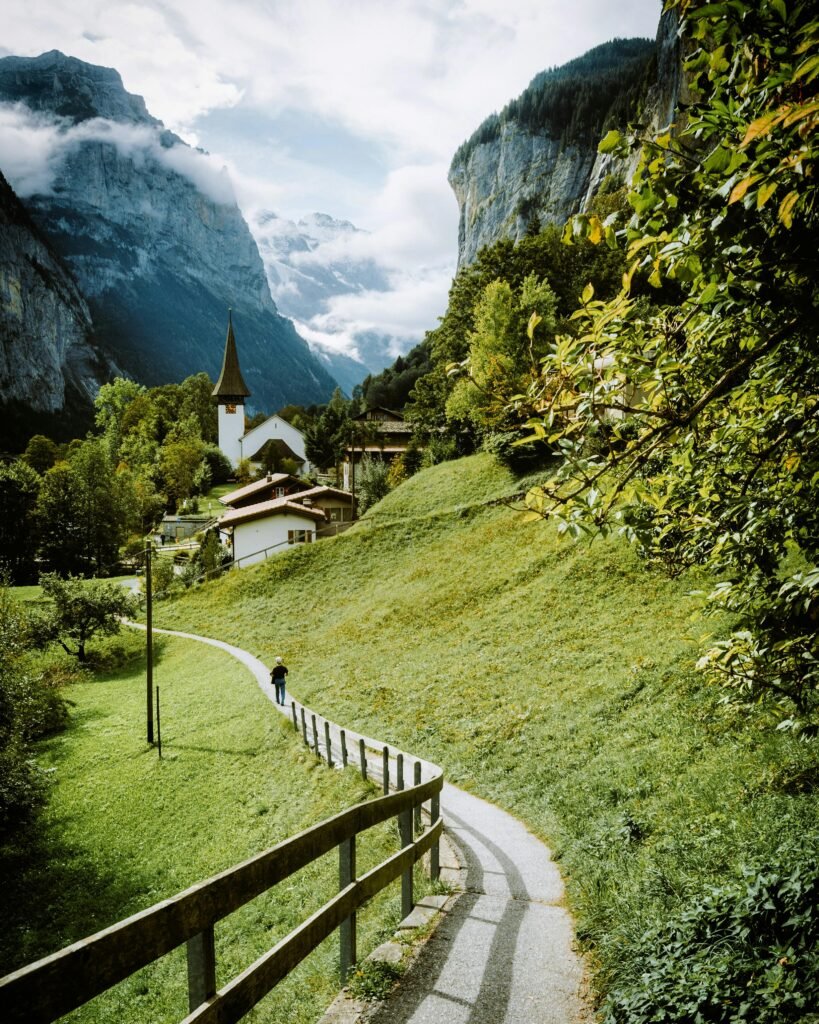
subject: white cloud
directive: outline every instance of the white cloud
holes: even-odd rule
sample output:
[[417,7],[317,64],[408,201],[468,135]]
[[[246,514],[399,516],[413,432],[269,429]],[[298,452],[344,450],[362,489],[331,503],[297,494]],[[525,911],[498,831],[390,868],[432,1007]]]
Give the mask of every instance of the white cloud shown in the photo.
[[181,144],[168,147],[162,145],[159,130],[146,125],[136,125],[94,118],[75,125],[65,120],[35,113],[22,104],[0,104],[0,166],[17,193],[23,197],[50,193],[64,157],[86,142],[103,142],[115,146],[120,153],[137,162],[152,159],[190,180],[200,191],[217,203],[228,204],[235,202],[233,188],[225,167],[216,159]]
[[329,311],[312,319],[311,327],[356,339],[366,332],[382,334],[393,339],[389,354],[394,357],[407,349],[407,343],[414,344],[422,340],[425,331],[435,326],[445,309],[447,290],[451,280],[452,268],[440,268],[415,275],[405,274],[394,276],[389,291],[373,291],[336,296],[329,300]]
[[0,168],[17,193],[24,198],[37,193],[49,193],[60,159],[57,141],[58,129],[53,120],[35,116],[22,105],[0,104]]

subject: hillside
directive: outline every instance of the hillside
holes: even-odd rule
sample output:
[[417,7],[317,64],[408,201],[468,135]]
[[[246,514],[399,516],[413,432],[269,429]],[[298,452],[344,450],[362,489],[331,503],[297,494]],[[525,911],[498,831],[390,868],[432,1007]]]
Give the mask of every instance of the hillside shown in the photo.
[[361,525],[341,537],[279,557],[156,609],[160,624],[215,635],[270,657],[280,653],[287,657],[294,694],[337,719],[399,743],[444,765],[447,778],[513,811],[554,848],[562,865],[580,934],[598,967],[601,991],[627,991],[638,983],[645,958],[640,936],[694,903],[709,885],[738,882],[744,870],[806,847],[816,836],[816,752],[773,731],[762,717],[730,717],[693,670],[701,636],[726,624],[697,618],[696,578],[671,579],[645,569],[632,551],[616,540],[571,546],[541,522],[529,523],[499,500],[521,485],[482,454],[421,472],[376,506]]

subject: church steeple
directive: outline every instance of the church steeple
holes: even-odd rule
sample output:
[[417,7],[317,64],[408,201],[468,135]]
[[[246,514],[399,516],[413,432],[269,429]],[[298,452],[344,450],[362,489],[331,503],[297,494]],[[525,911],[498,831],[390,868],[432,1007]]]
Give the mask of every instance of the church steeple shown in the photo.
[[218,445],[235,469],[243,455],[242,440],[245,431],[244,410],[244,399],[251,394],[241,375],[232,323],[232,316],[230,310],[223,362],[221,373],[212,393],[218,404]]
[[212,392],[212,396],[217,398],[219,404],[241,404],[243,398],[249,397],[250,392],[244,381],[240,370],[237,351],[232,322],[232,310],[229,309],[229,319],[222,368],[219,378]]

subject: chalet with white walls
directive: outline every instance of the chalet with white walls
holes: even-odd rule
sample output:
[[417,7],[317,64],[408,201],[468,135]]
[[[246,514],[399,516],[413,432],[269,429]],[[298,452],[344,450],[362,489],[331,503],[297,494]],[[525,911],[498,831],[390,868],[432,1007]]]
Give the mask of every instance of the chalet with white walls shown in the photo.
[[241,374],[232,322],[232,314],[229,310],[229,320],[221,373],[212,393],[218,404],[218,444],[235,469],[241,459],[248,459],[257,470],[261,468],[272,447],[279,458],[288,458],[295,462],[300,473],[308,474],[312,469],[305,452],[304,435],[280,416],[274,415],[250,430],[245,432],[245,399],[251,396]]
[[308,543],[340,532],[353,522],[353,495],[336,488],[325,486],[312,487],[286,474],[273,474],[223,496],[219,501],[231,507],[220,517],[218,525],[223,541],[232,553],[235,566],[242,567],[258,562],[298,544]]
[[301,505],[284,498],[248,506],[227,512],[219,520],[219,532],[232,554],[234,567],[246,567],[297,545],[315,541],[317,526],[326,522],[323,510]]

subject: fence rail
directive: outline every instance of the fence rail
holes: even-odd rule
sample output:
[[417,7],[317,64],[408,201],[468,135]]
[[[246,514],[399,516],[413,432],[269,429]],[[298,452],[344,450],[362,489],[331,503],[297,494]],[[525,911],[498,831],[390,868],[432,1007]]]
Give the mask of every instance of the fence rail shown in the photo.
[[[384,760],[385,795],[352,807],[223,872],[137,914],[0,979],[0,1004],[7,1024],[48,1024],[187,942],[189,1013],[183,1024],[232,1024],[240,1019],[323,940],[340,927],[340,958],[342,982],[355,959],[355,910],[399,876],[402,880],[402,911],[406,916],[413,906],[412,869],[428,851],[430,876],[438,876],[438,843],[444,826],[439,812],[443,775],[435,765],[432,777],[420,783],[421,763],[416,761],[414,786],[403,789],[403,753],[396,754],[396,791],[389,793],[389,747],[376,751]],[[215,982],[214,924],[336,847],[339,851],[340,891],[294,931],[217,992]],[[402,849],[361,877],[355,878],[355,841],[359,833],[397,816]],[[415,837],[422,805],[429,801],[429,826]],[[332,766],[330,724],[325,721],[326,760]],[[360,743],[362,776],[368,777],[363,738],[351,733]],[[313,715],[314,750],[321,757],[316,726]],[[295,702],[291,702],[294,728],[299,729]],[[347,732],[339,729],[341,746],[346,751]]]

